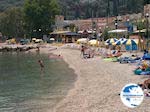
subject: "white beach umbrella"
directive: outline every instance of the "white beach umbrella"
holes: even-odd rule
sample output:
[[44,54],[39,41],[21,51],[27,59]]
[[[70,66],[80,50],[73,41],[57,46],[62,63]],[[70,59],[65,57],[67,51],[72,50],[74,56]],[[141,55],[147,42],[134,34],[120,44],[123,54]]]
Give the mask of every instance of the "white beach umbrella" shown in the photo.
[[50,38],[51,41],[55,41],[55,39],[54,38]]
[[95,39],[91,40],[88,42],[90,46],[91,45],[98,45],[100,43],[96,40]]
[[84,43],[88,43],[88,39],[86,38],[81,38],[77,40],[77,43],[80,44]]
[[36,39],[37,38],[32,38],[32,41],[35,41]]

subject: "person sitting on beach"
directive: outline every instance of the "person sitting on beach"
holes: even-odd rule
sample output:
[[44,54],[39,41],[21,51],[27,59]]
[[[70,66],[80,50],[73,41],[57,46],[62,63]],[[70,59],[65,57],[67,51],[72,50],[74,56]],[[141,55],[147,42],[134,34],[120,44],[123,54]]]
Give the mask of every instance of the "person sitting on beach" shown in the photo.
[[114,52],[116,53],[111,56],[115,57],[118,57],[122,55],[122,54],[119,49],[118,52]]
[[144,89],[144,94],[149,97],[150,95],[150,91],[149,93],[150,87],[150,79],[148,79],[143,82],[144,83],[138,84],[142,89],[143,91]]
[[143,82],[144,83],[138,84],[143,90],[146,89],[150,89],[150,79],[148,79]]
[[94,49],[90,49],[90,58],[94,58],[95,52],[95,50]]
[[142,60],[142,62],[141,67],[140,65],[137,69],[141,68],[139,69],[143,70],[146,70],[148,67],[148,65],[146,61],[144,60]]

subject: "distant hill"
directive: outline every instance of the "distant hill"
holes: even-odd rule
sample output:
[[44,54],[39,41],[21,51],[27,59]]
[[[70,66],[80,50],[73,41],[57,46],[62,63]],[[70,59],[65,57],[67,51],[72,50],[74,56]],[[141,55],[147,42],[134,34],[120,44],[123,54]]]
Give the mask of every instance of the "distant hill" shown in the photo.
[[17,6],[15,7],[19,7],[23,5],[24,1],[25,0],[0,0],[0,12],[1,12],[7,9],[8,8]]
[[[143,11],[144,4],[146,4],[150,2],[150,0],[58,0],[60,5],[61,12],[62,13],[60,14],[65,16],[65,19],[82,19],[94,17],[104,17],[110,15],[108,16],[113,16],[127,14],[138,13]],[[11,7],[16,7],[14,6],[20,7],[22,6],[25,0],[0,0],[0,12],[1,12]]]

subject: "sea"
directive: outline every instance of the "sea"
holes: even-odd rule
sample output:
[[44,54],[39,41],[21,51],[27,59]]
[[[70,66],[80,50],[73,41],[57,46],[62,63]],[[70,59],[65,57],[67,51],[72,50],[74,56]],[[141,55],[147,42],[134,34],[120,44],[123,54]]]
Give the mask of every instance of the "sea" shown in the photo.
[[[68,64],[63,61],[65,60],[59,59],[49,59],[49,58],[48,54],[25,53],[15,52],[6,52],[4,53],[0,53],[0,112],[51,112],[55,107],[67,94],[70,89],[74,87],[74,85],[77,76],[71,68],[69,68]],[[40,70],[40,66],[38,62],[38,60],[42,60],[44,64],[44,69],[42,73]]]

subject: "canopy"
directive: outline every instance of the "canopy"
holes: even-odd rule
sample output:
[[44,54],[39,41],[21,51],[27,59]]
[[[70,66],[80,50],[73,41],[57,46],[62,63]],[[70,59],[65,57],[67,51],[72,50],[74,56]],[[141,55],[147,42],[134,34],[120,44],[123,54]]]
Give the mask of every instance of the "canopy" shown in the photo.
[[68,32],[63,35],[73,36],[77,36],[81,35],[75,32]]
[[114,30],[108,31],[108,33],[120,33],[127,32],[127,30],[121,29],[118,29]]
[[85,31],[79,31],[77,32],[81,34],[85,32],[86,32],[90,34],[91,33],[95,33],[97,31],[91,30],[87,30]]
[[51,33],[49,34],[64,34],[69,32],[71,31],[55,31]]
[[133,33],[141,33],[139,32],[144,33],[146,32],[146,29],[141,29],[143,30],[138,30]]

